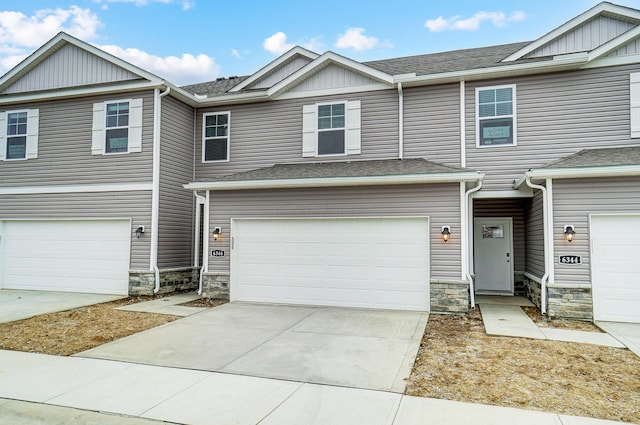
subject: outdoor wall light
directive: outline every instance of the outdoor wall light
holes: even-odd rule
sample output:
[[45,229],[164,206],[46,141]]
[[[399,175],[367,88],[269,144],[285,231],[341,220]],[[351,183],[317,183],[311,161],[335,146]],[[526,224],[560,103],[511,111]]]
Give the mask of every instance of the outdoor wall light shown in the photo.
[[442,228],[441,232],[442,238],[445,243],[448,241],[451,234],[451,231],[450,226],[442,226]]
[[212,234],[215,241],[216,241],[220,238],[222,233],[221,228],[222,227],[214,227]]
[[135,232],[138,239],[140,239],[142,235],[145,231],[145,230],[144,226],[139,226],[136,230]]
[[575,234],[574,226],[572,225],[564,225],[564,233],[565,237],[568,242],[572,242],[573,239]]

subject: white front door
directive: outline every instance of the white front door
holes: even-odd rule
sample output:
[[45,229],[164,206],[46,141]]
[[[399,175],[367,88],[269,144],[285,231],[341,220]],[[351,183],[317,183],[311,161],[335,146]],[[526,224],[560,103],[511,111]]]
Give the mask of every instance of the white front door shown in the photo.
[[513,295],[513,261],[512,218],[475,218],[474,224],[475,292],[487,294],[506,294]]

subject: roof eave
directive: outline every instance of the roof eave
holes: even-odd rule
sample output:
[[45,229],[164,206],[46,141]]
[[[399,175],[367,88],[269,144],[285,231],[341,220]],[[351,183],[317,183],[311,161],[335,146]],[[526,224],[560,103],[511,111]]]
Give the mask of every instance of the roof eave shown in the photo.
[[192,182],[183,186],[186,190],[217,190],[221,191],[232,190],[267,189],[281,189],[304,188],[360,186],[365,185],[389,185],[412,184],[447,183],[469,182],[482,180],[485,175],[477,172],[458,172],[452,173],[396,175],[392,175],[357,177],[333,177],[311,178],[232,181]]
[[617,177],[640,176],[640,165],[614,165],[612,166],[573,167],[571,168],[553,168],[535,169],[527,171],[523,176],[514,183],[513,188],[517,189],[529,179],[568,179],[579,178],[602,177]]

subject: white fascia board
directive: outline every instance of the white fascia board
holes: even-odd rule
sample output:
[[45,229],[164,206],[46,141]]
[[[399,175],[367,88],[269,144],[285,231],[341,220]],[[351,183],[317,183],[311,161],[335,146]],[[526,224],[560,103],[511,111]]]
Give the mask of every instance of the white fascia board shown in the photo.
[[632,54],[634,55],[615,56],[609,57],[607,56],[596,59],[584,65],[579,69],[585,69],[616,66],[635,64],[640,63],[640,54]]
[[107,184],[94,184],[72,185],[59,185],[37,186],[11,187],[6,187],[0,188],[0,195],[44,194],[65,193],[79,193],[102,192],[116,192],[139,191],[151,191],[153,187],[152,183],[139,182],[141,183]]
[[480,173],[461,172],[455,173],[408,175],[397,175],[354,177],[305,178],[295,179],[254,180],[238,181],[194,182],[184,185],[185,190],[232,190],[265,189],[301,188],[320,187],[337,187],[371,185],[427,184],[432,183],[453,183],[482,180],[485,175]]
[[315,60],[319,55],[299,46],[295,46],[287,52],[265,66],[253,74],[248,78],[239,84],[230,89],[229,92],[236,92],[248,86],[274,70],[293,57],[297,55],[305,56],[311,60]]
[[349,87],[317,90],[298,92],[284,92],[283,94],[275,96],[271,99],[293,99],[323,96],[333,96],[345,94],[365,92],[381,90],[395,90],[395,87],[380,83],[366,85]]
[[506,77],[564,70],[578,69],[588,61],[588,56],[585,52],[584,54],[576,54],[555,56],[552,60],[532,62],[469,70],[457,71],[411,77],[396,77],[395,83],[401,83],[405,86],[412,86],[434,84],[440,84],[449,82],[468,81],[482,79]]
[[539,48],[556,38],[573,29],[581,25],[591,19],[604,12],[633,19],[640,20],[640,11],[633,9],[612,4],[607,2],[603,2],[581,14],[519,50],[502,60],[502,62],[511,62],[519,59]]
[[533,197],[533,189],[526,187],[518,190],[505,190],[491,191],[483,190],[470,194],[471,198],[478,199],[498,199],[529,198]]
[[527,172],[513,184],[514,189],[518,189],[525,182],[527,178],[536,179],[561,179],[584,178],[611,177],[623,177],[640,176],[640,165],[620,165],[616,166],[601,166],[587,167],[565,168],[557,168],[535,169]]
[[632,41],[636,38],[640,36],[640,25],[632,29],[609,41],[588,53],[589,61],[590,62],[603,56],[615,50]]
[[94,95],[114,93],[121,93],[141,90],[159,88],[158,84],[147,81],[135,83],[127,83],[102,87],[76,88],[57,90],[53,90],[49,92],[41,93],[25,94],[14,96],[7,95],[7,97],[0,96],[0,105],[7,105],[28,102],[64,98],[70,98]]
[[193,97],[197,106],[199,107],[210,106],[225,105],[245,103],[253,102],[270,99],[266,91],[259,91],[261,92],[242,93],[217,96],[205,99],[200,99]]
[[390,75],[342,56],[329,51],[323,54],[319,57],[284,79],[267,90],[267,94],[271,97],[275,96],[289,87],[295,84],[306,76],[313,73],[317,68],[325,66],[328,62],[343,66],[356,72],[363,74],[379,81],[390,85],[394,85],[394,78]]

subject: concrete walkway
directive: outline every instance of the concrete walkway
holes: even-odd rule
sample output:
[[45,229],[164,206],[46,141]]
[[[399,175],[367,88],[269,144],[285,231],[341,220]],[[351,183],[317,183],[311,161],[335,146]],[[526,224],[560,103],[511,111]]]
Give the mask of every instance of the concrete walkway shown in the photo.
[[637,355],[640,356],[640,324],[632,323],[604,322],[596,322],[596,325],[617,339]]
[[196,300],[200,298],[195,292],[189,292],[165,297],[153,300],[133,304],[116,308],[116,310],[162,314],[172,315],[185,317],[208,309],[206,307],[194,307],[182,306],[181,304]]
[[325,425],[410,425],[432,423],[445,423],[449,425],[587,425],[602,425],[619,423],[549,413],[407,396],[396,393],[322,385],[211,372],[189,370],[76,357],[61,357],[0,350],[0,423],[56,425],[71,425],[93,423],[136,425],[153,425],[160,421],[179,424],[222,425],[230,424],[257,425]]
[[533,306],[530,301],[522,297],[477,297],[476,302],[480,308],[486,333],[490,335],[528,338],[599,345],[618,348],[626,348],[626,345],[613,336],[605,333],[538,327],[521,308],[521,306]]

